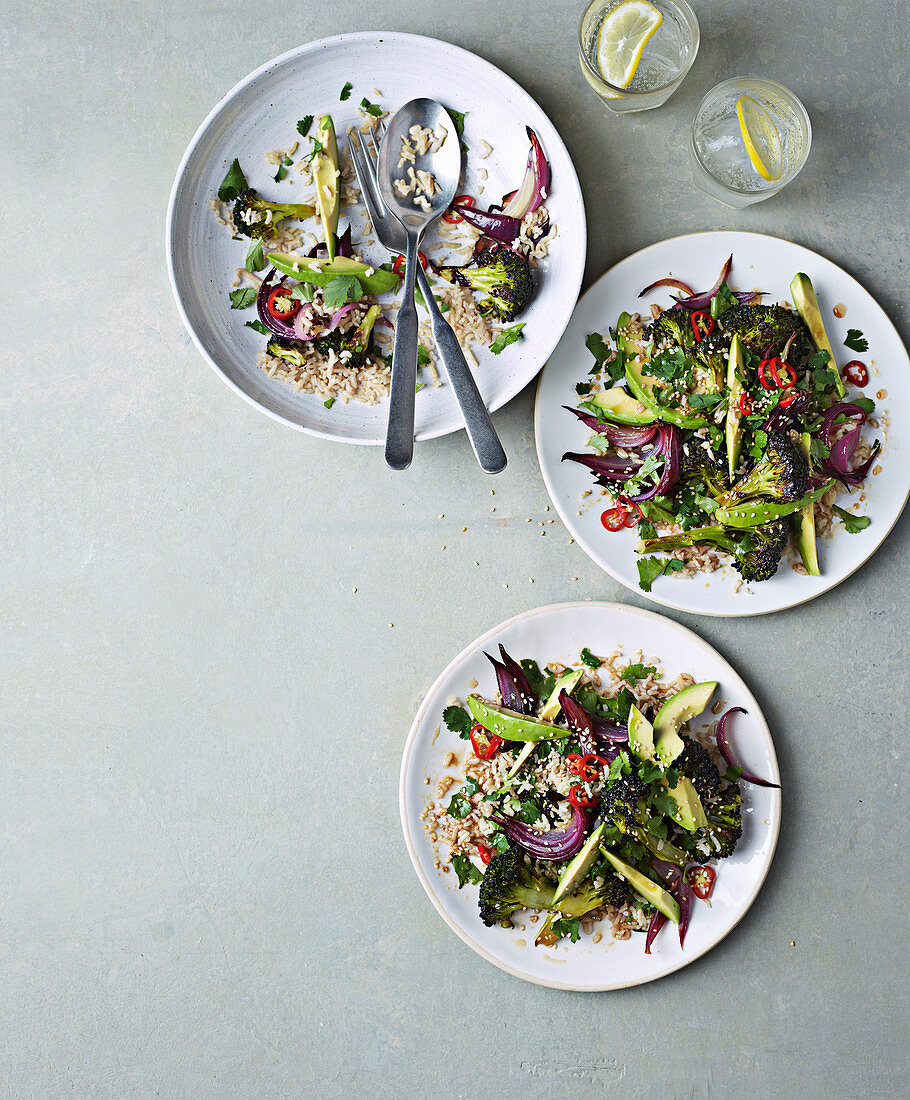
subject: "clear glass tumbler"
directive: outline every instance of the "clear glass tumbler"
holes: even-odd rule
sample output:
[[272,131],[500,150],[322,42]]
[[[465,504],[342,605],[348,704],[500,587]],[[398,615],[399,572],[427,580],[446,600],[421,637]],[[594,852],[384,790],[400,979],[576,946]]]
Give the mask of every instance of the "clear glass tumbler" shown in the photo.
[[732,78],[719,84],[705,96],[693,120],[689,150],[694,181],[699,188],[726,205],[741,208],[763,200],[778,192],[799,173],[807,159],[811,143],[811,124],[805,108],[796,96],[780,83],[767,78]]
[[649,0],[650,6],[660,12],[662,19],[657,29],[646,43],[631,82],[625,87],[617,87],[606,78],[600,54],[602,45],[600,32],[607,15],[626,0],[592,0],[582,17],[578,29],[579,60],[584,77],[609,109],[618,113],[629,113],[651,109],[662,105],[681,83],[691,67],[698,52],[700,33],[696,16],[686,0]]

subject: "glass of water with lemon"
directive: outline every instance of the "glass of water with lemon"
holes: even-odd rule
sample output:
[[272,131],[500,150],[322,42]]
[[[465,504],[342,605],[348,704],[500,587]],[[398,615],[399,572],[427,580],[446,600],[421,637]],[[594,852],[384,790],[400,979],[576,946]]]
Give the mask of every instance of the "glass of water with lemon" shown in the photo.
[[807,159],[811,142],[811,126],[805,108],[796,96],[780,83],[762,78],[734,78],[718,85],[707,94],[696,113],[691,131],[690,152],[695,183],[711,196],[728,205],[740,208],[764,200],[777,192],[797,175]]
[[587,81],[610,109],[619,113],[647,110],[662,105],[679,85],[695,60],[699,44],[699,27],[694,13],[685,0],[593,0],[582,17],[578,33],[580,66]]

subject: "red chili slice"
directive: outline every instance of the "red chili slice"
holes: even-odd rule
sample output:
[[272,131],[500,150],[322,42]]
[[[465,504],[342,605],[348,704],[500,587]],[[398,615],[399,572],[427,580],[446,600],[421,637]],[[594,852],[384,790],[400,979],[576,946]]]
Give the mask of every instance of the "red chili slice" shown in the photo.
[[603,767],[609,763],[606,759],[594,753],[587,753],[582,757],[576,774],[581,778],[583,782],[590,782],[600,777],[602,773]]
[[741,393],[739,398],[738,407],[741,414],[747,416],[751,414],[753,410],[753,406],[749,394],[745,393]]
[[853,360],[846,364],[843,371],[844,376],[851,385],[858,387],[864,387],[869,382],[869,373],[868,369],[864,363],[857,360]]
[[579,753],[569,753],[566,758],[566,768],[570,775],[579,775],[579,769],[584,758]]
[[[404,255],[397,255],[392,266],[393,271],[399,278],[403,278],[404,274],[406,261]],[[418,255],[420,263],[425,271],[427,267],[427,259],[423,252],[419,250]]]
[[569,802],[574,806],[581,809],[589,809],[596,805],[597,800],[588,796],[582,785],[575,785],[571,787],[568,796]]
[[493,850],[482,842],[477,842],[477,848],[478,854],[483,864],[488,865],[493,857]]
[[710,896],[716,880],[716,873],[714,869],[708,866],[691,866],[686,873],[686,880],[698,898],[704,900]]
[[797,393],[791,393],[781,398],[779,402],[779,407],[787,408],[798,397]]
[[[714,329],[715,325],[714,319],[706,311],[695,311],[690,316],[690,322],[692,327],[696,342],[700,342],[705,337],[710,336]],[[704,322],[704,329],[700,328],[698,321]]]
[[470,740],[475,754],[479,759],[488,760],[494,756],[502,743],[502,739],[496,735],[489,733],[482,725],[476,724],[470,729]]
[[291,297],[290,292],[279,283],[269,294],[266,302],[267,310],[274,319],[281,321],[287,321],[294,317],[300,309],[301,303],[297,300]]
[[623,509],[623,527],[631,529],[637,527],[643,516],[641,508],[639,504],[624,497],[620,497],[617,507]]
[[615,532],[623,529],[625,525],[625,511],[619,507],[615,507],[602,513],[601,518],[602,525],[609,531]]
[[454,207],[461,206],[470,208],[474,206],[474,201],[471,195],[464,194],[454,198],[448,211],[443,216],[443,221],[453,225],[464,221],[463,217],[455,211]]

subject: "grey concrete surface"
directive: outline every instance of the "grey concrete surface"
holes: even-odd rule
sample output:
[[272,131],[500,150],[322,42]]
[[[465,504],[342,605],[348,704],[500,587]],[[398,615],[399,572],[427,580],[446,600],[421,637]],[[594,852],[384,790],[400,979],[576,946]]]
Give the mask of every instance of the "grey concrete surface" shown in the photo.
[[[576,161],[589,212],[588,283],[632,249],[681,232],[726,226],[770,232],[819,250],[863,281],[907,337],[907,17],[900,0],[696,1],[703,50],[680,92],[659,112],[624,120],[606,116],[577,71],[574,36],[581,0],[297,4],[9,2],[2,23],[5,271],[3,361],[2,747],[0,774],[0,1092],[11,1097],[790,1097],[906,1096],[906,771],[908,517],[861,573],[809,606],[758,620],[714,620],[670,613],[716,646],[752,684],[774,732],[785,784],[782,840],[765,889],[737,931],[701,961],[660,983],[588,997],[528,986],[485,964],[442,925],[412,872],[398,828],[397,781],[401,747],[417,704],[443,664],[487,627],[529,606],[587,596],[651,606],[602,575],[556,525],[542,539],[524,517],[543,518],[547,499],[533,451],[531,386],[494,418],[512,462],[496,482],[479,473],[462,434],[421,445],[407,474],[386,471],[380,450],[331,445],[281,428],[236,398],[207,367],[182,329],[167,283],[162,243],[165,204],[178,162],[201,117],[246,72],[300,42],[350,29],[400,29],[445,38],[483,55],[521,82],[553,117]],[[681,136],[702,94],[720,78],[752,71],[783,79],[806,102],[816,133],[804,174],[779,197],[739,214],[718,206],[691,186]]]

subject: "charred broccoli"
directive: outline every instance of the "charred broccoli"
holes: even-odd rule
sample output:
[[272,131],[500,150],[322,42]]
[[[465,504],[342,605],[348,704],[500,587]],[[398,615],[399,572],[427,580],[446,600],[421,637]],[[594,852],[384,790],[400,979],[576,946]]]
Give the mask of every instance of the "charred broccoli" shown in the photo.
[[720,315],[717,322],[724,332],[730,336],[737,334],[744,345],[751,351],[764,356],[779,354],[790,339],[804,335],[801,323],[794,313],[780,305],[747,304],[733,307]]
[[756,582],[768,579],[776,572],[788,539],[788,530],[785,520],[775,520],[766,524],[744,530],[715,525],[705,526],[658,538],[646,540],[639,545],[639,553],[668,552],[679,548],[705,545],[717,547],[731,554],[735,558],[734,565],[746,581]]
[[685,442],[683,448],[683,463],[684,477],[694,474],[700,477],[711,496],[719,497],[727,491],[726,478],[726,462],[712,452],[708,452],[701,445],[698,439]]
[[254,189],[247,188],[238,195],[233,208],[233,225],[238,232],[252,238],[262,238],[271,236],[281,221],[290,218],[306,219],[313,216],[316,212],[313,206],[306,204],[285,204],[269,202],[260,198]]
[[656,348],[671,347],[681,347],[685,349],[691,349],[696,343],[690,319],[691,315],[687,310],[681,307],[674,307],[663,311],[650,325],[647,330],[647,334]]
[[643,846],[654,856],[683,867],[689,860],[689,855],[666,840],[654,835],[647,830],[649,819],[643,804],[649,790],[636,775],[615,779],[603,798],[603,811],[606,819],[625,836]]
[[707,749],[699,742],[686,736],[682,736],[685,747],[674,763],[680,774],[690,780],[700,798],[704,799],[717,795],[722,788],[722,778]]
[[779,503],[790,503],[801,499],[807,490],[809,470],[807,460],[785,431],[773,430],[768,433],[764,454],[750,471],[719,498],[720,507],[727,507],[760,497]]
[[697,833],[697,840],[706,842],[714,858],[725,858],[733,854],[742,833],[741,794],[737,784],[729,784],[714,798],[701,799],[709,825]]
[[438,274],[446,281],[468,287],[485,295],[480,302],[480,311],[490,314],[499,321],[510,321],[519,315],[531,299],[534,289],[530,266],[526,258],[507,248],[503,247],[496,250],[485,249],[477,257],[476,266],[438,268]]
[[511,847],[505,851],[497,852],[491,859],[480,886],[479,906],[481,918],[485,925],[508,924],[511,914],[522,909],[550,909],[555,892],[555,884],[547,880],[533,876],[518,850]]

